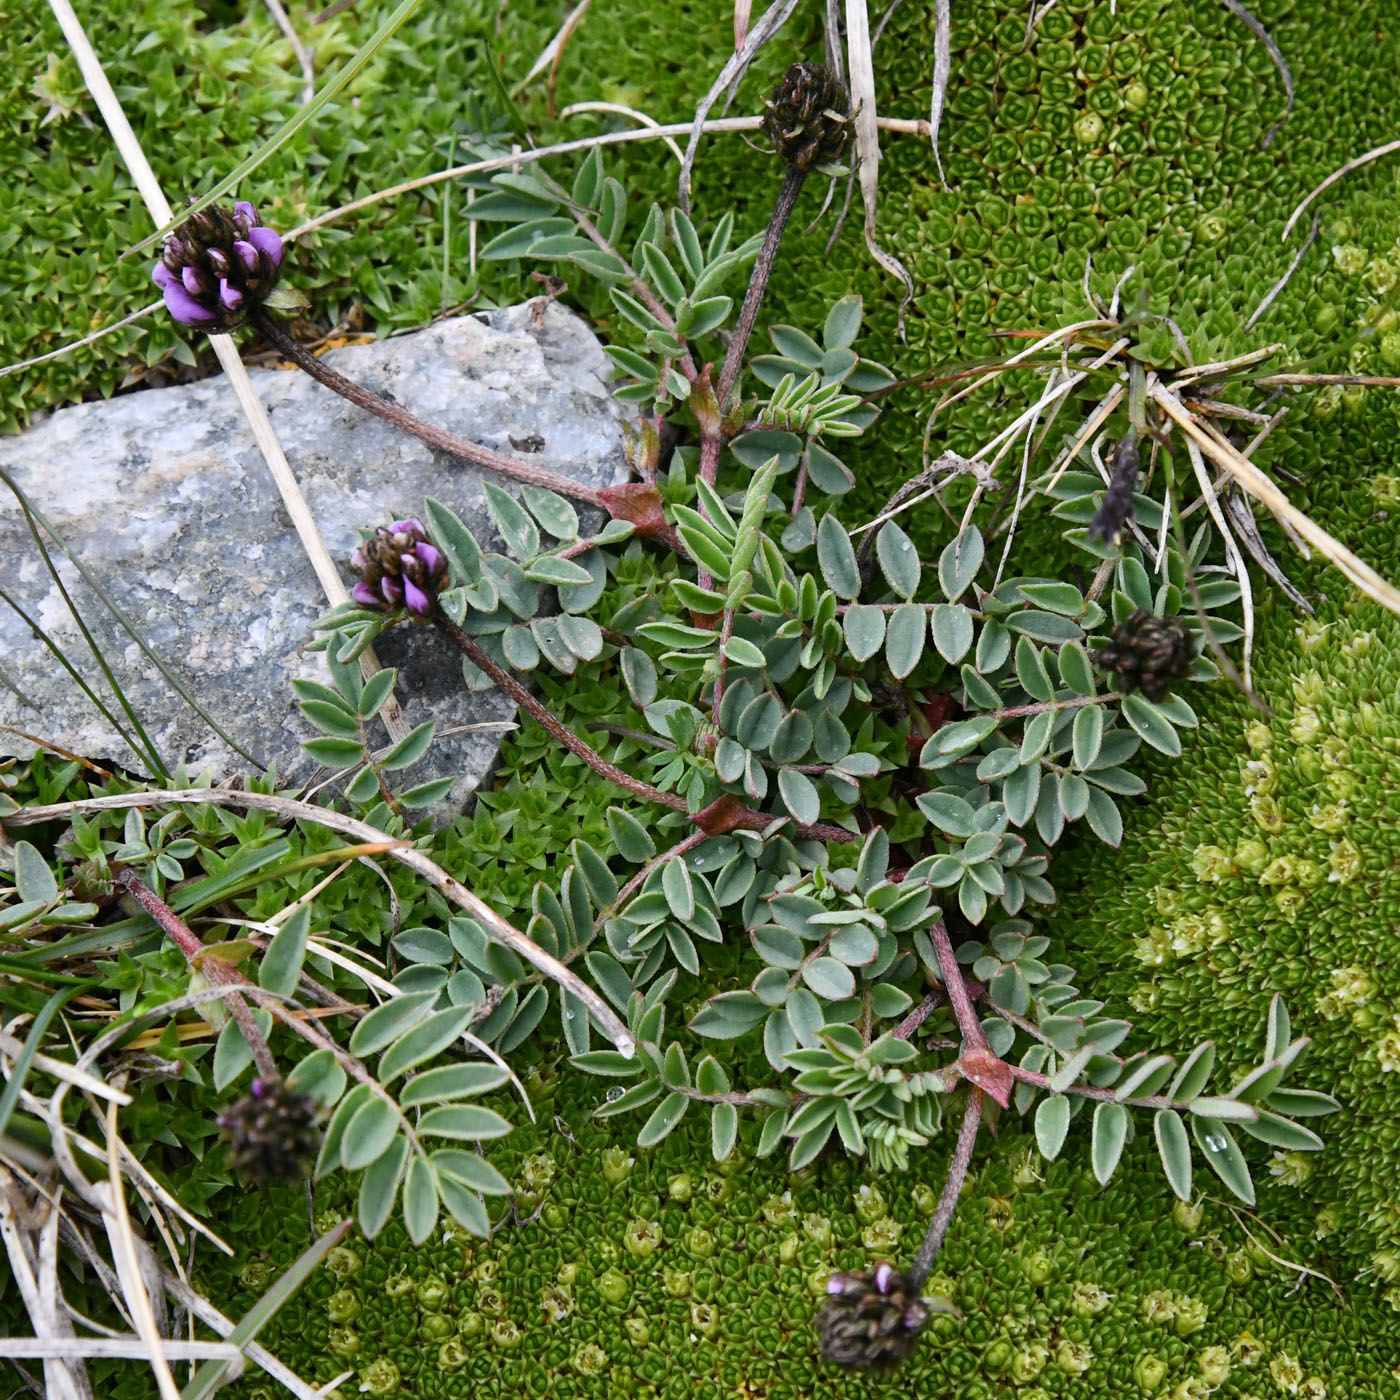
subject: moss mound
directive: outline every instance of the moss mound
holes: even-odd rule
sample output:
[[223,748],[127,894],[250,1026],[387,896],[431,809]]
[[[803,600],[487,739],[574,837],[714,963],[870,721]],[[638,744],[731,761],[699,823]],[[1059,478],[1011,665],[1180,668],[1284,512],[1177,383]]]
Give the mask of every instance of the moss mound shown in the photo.
[[[1076,1158],[1046,1167],[1023,1141],[1008,1141],[979,1163],[930,1287],[961,1314],[935,1315],[910,1362],[891,1380],[843,1375],[816,1360],[813,1321],[830,1269],[860,1267],[913,1250],[935,1206],[941,1153],[925,1152],[907,1177],[877,1179],[838,1156],[795,1176],[746,1154],[716,1170],[702,1132],[681,1130],[650,1156],[587,1117],[587,1101],[564,1099],[570,1075],[556,1100],[540,1104],[542,1128],[520,1130],[492,1153],[521,1193],[522,1220],[503,1221],[491,1243],[448,1232],[416,1251],[396,1226],[369,1245],[355,1238],[335,1252],[264,1337],[274,1352],[322,1384],[351,1369],[339,1392],[436,1400],[468,1394],[529,1396],[754,1397],[795,1400],[821,1394],[992,1397],[1167,1395],[1385,1397],[1400,1395],[1394,1368],[1400,1325],[1392,1312],[1362,1288],[1341,1302],[1317,1279],[1294,1291],[1295,1275],[1272,1264],[1221,1205],[1176,1209],[1137,1144],[1138,1167],[1105,1192]],[[249,1199],[231,1211],[225,1225],[237,1257],[209,1267],[200,1280],[238,1312],[306,1242],[308,1226],[298,1193],[275,1204]],[[318,1191],[318,1225],[328,1225],[351,1204]],[[246,1379],[229,1392],[242,1400],[271,1394],[257,1379]],[[279,1221],[281,1237],[268,1239],[268,1220]]]
[[1274,713],[1264,716],[1238,695],[1219,694],[1181,769],[1154,782],[1117,859],[1090,866],[1051,922],[1067,941],[1100,959],[1095,984],[1103,995],[1128,1000],[1157,1035],[1169,1032],[1183,1044],[1210,1036],[1226,1049],[1249,1045],[1262,997],[1281,991],[1301,1028],[1315,1039],[1308,1076],[1341,1098],[1345,1112],[1322,1127],[1328,1150],[1316,1157],[1279,1150],[1261,1181],[1260,1212],[1272,1222],[1303,1218],[1322,1251],[1390,1286],[1400,1275],[1400,1187],[1396,1151],[1400,1138],[1394,1075],[1400,1066],[1400,970],[1390,953],[1400,915],[1400,675],[1400,624],[1376,608],[1333,608],[1308,621],[1278,613],[1262,634],[1255,684]]

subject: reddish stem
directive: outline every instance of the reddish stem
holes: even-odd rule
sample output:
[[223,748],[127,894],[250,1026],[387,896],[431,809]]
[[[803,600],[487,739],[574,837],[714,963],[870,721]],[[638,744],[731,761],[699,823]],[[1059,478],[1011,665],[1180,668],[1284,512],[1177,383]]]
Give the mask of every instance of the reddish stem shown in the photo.
[[[688,804],[679,794],[665,792],[628,774],[610,762],[560,722],[526,687],[496,662],[473,639],[437,609],[430,619],[459,650],[548,732],[596,772],[635,796],[684,813]],[[738,828],[762,831],[781,817],[744,807],[736,798],[727,795],[690,818],[706,835],[715,835]],[[844,842],[855,839],[853,834],[840,827],[816,823],[795,825],[799,838]]]
[[1009,1066],[992,1050],[978,1018],[944,923],[940,917],[929,931],[937,954],[941,973],[963,1042],[963,1048],[955,1068],[972,1083],[988,1093],[1004,1108],[1009,1105],[1013,1077]]
[[361,408],[415,436],[433,448],[470,462],[478,467],[516,481],[549,489],[615,515],[604,493],[446,431],[424,421],[329,367],[306,347],[299,343],[261,307],[255,307],[248,319],[278,351],[322,384]]
[[[228,989],[225,1001],[251,1051],[259,1073],[263,1078],[275,1080],[280,1076],[269,1046],[237,987],[256,989],[234,966],[216,957],[201,959],[198,970],[211,984],[223,986]],[[129,867],[116,867],[113,873],[114,882],[129,894],[172,940],[191,964],[206,948],[202,941],[170,907],[145,885],[135,870]]]
[[482,671],[543,728],[596,772],[635,796],[681,812],[687,809],[686,800],[678,794],[665,792],[630,775],[610,762],[553,716],[531,692],[502,667],[469,636],[439,610],[434,610],[431,620],[476,667]]
[[909,1273],[912,1288],[917,1291],[926,1279],[942,1244],[956,1208],[969,1167],[982,1112],[983,1092],[973,1083],[969,1088],[963,1119],[947,1178],[935,1213]]

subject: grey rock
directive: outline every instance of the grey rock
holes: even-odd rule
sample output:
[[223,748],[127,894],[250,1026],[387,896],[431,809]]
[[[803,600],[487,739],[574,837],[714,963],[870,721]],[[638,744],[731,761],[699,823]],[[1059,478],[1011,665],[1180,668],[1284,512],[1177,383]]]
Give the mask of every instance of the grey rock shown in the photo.
[[[0,447],[0,462],[107,588],[138,629],[243,748],[290,779],[315,771],[299,744],[313,735],[296,707],[290,681],[325,676],[323,657],[305,649],[326,602],[232,392],[221,377],[62,409]],[[624,480],[620,408],[605,388],[608,362],[585,323],[557,304],[540,302],[455,319],[412,334],[326,353],[326,362],[434,424],[597,488]],[[251,372],[328,548],[345,575],[360,530],[420,512],[426,494],[446,502],[484,542],[492,532],[479,473],[346,402],[299,371]],[[0,605],[0,722],[90,758],[144,773],[146,766],[85,697],[14,609]],[[57,569],[165,763],[224,779],[250,769],[174,692],[55,547]],[[381,664],[399,667],[399,692],[410,725],[434,717],[440,735],[464,725],[501,725],[515,710],[498,692],[467,693],[456,654],[433,629],[406,625],[390,629],[375,646]],[[8,563],[2,588],[54,639],[115,713],[120,713],[9,492],[0,492],[0,547]],[[405,784],[451,775],[456,781],[444,809],[456,810],[494,766],[501,730],[493,727],[440,736],[423,762],[400,776]],[[0,730],[0,754],[26,756],[34,746]]]

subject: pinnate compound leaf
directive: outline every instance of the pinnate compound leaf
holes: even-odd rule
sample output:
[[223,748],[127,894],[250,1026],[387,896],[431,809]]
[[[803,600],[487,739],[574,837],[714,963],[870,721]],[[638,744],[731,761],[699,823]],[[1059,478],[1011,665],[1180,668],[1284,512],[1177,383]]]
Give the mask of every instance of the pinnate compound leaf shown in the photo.
[[1042,1100],[1037,1108],[1034,1123],[1035,1136],[1039,1150],[1046,1160],[1053,1161],[1058,1155],[1066,1138],[1071,1116],[1071,1103],[1064,1094],[1056,1094]]
[[690,1100],[681,1092],[671,1092],[659,1104],[643,1126],[638,1136],[638,1145],[643,1148],[650,1148],[661,1142],[679,1123],[687,1110]]
[[881,527],[876,537],[875,550],[877,561],[888,585],[898,595],[907,600],[912,598],[918,587],[921,573],[921,566],[917,550],[908,536],[896,522],[891,519]]
[[411,1241],[416,1247],[424,1244],[431,1235],[438,1216],[438,1193],[436,1177],[432,1166],[426,1158],[414,1157],[408,1169],[403,1188],[403,1214],[405,1226]]
[[1159,1109],[1154,1118],[1154,1133],[1159,1153],[1169,1185],[1180,1200],[1189,1202],[1191,1197],[1192,1163],[1189,1140],[1181,1117],[1171,1109]]
[[366,1238],[374,1238],[383,1228],[392,1212],[400,1181],[411,1150],[408,1140],[399,1135],[366,1171],[361,1183],[358,1195],[357,1212],[360,1229]]
[[1126,1141],[1130,1120],[1129,1110],[1121,1104],[1110,1102],[1100,1102],[1095,1109],[1093,1117],[1091,1156],[1094,1174],[1101,1185],[1106,1185],[1116,1170]]

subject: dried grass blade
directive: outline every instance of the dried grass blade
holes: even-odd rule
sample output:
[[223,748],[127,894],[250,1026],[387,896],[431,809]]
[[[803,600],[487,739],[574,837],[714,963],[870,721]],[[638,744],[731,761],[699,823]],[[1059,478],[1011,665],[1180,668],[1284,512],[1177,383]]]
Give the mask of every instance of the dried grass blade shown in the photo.
[[[349,1230],[351,1221],[344,1220],[303,1252],[254,1304],[229,1334],[227,1341],[234,1349],[235,1358],[241,1363],[241,1349],[254,1339],[262,1329],[299,1288],[312,1271]],[[228,1359],[219,1359],[201,1367],[182,1393],[181,1400],[206,1400],[227,1378],[229,1367]]]
[[1250,330],[1269,308],[1294,275],[1316,238],[1319,229],[1320,215],[1315,212],[1308,237],[1295,254],[1284,273],[1268,291],[1245,323],[1245,331]]
[[[605,1034],[626,1058],[635,1053],[636,1041],[605,1000],[561,962],[527,937],[435,862],[416,849],[395,848],[390,854],[428,880],[433,887],[483,925],[489,934],[579,999]],[[330,810],[285,797],[221,788],[172,790],[160,789],[23,809],[4,818],[4,826],[25,826],[71,813],[162,805],[221,804],[272,812],[290,819],[304,820],[369,841],[391,840],[382,830]],[[130,1031],[132,1023],[127,1023],[104,1036],[85,1052],[84,1062],[96,1057],[110,1040]],[[193,1004],[209,998],[199,992],[160,1007],[160,1014],[170,1014],[182,1004]],[[219,988],[209,988],[217,996],[223,994]]]
[[1293,111],[1295,98],[1292,75],[1281,51],[1262,23],[1237,0],[1222,0],[1226,7],[1252,31],[1264,46],[1280,75],[1286,94],[1286,104],[1284,112],[1269,129],[1260,144],[1263,149],[1269,149],[1277,132]]
[[748,33],[752,8],[752,0],[734,0],[734,45],[736,53],[743,48]]
[[1053,488],[1084,446],[1093,436],[1126,396],[1126,388],[1121,384],[1114,387],[1097,406],[1074,440],[1051,468],[1053,474],[1042,489],[1048,490]]
[[579,0],[551,39],[539,55],[525,77],[511,88],[510,95],[514,99],[537,77],[548,69],[562,54],[564,47],[592,4],[594,0]]
[[1232,489],[1221,498],[1221,502],[1238,538],[1258,565],[1300,610],[1311,617],[1314,613],[1313,606],[1291,581],[1263,542],[1247,495]]
[[904,291],[899,310],[899,328],[902,335],[904,311],[914,295],[912,278],[901,262],[880,247],[876,235],[880,150],[873,56],[866,0],[846,0],[847,53],[849,68],[849,83],[854,115],[854,151],[864,211],[864,234],[867,248],[879,265],[903,284]]
[[946,189],[947,181],[941,160],[939,134],[951,68],[951,16],[949,0],[935,0],[934,57],[930,114],[930,137],[940,182]]
[[[348,594],[282,449],[264,405],[256,394],[230,334],[210,334],[208,339],[239,402],[324,592],[332,606],[348,601]],[[178,223],[95,51],[69,0],[49,0],[92,96],[153,221],[164,226],[157,232],[137,246],[144,249]],[[291,119],[270,141],[190,209],[206,207],[287,140],[327,101],[417,7],[421,0],[405,0],[319,96]],[[380,713],[387,731],[395,741],[407,736],[408,727],[397,700],[391,695]],[[368,650],[360,660],[366,679],[379,665]]]
[[678,202],[683,212],[690,213],[691,178],[697,149],[709,112],[723,91],[740,81],[760,50],[778,31],[797,7],[799,0],[776,0],[749,32],[741,49],[731,56],[697,107],[689,131],[689,138],[679,178]]
[[[12,1275],[37,1339],[62,1341],[73,1337],[72,1321],[65,1315],[59,1316],[46,1305],[46,1285],[39,1277],[39,1260],[31,1242],[32,1231],[20,1221],[15,1199],[20,1185],[4,1166],[0,1164],[0,1238],[4,1241]],[[45,1359],[46,1394],[53,1400],[91,1400],[92,1392],[85,1370],[76,1357],[64,1355],[53,1360]]]
[[1231,570],[1240,588],[1244,630],[1242,664],[1244,686],[1247,692],[1252,692],[1251,664],[1255,629],[1255,621],[1251,581],[1238,545],[1226,520],[1199,446],[1194,439],[1188,436],[1186,442],[1189,458],[1208,510],[1222,538]]
[[[180,1280],[167,1273],[163,1275],[163,1285],[167,1293],[188,1309],[191,1315],[222,1337],[230,1337],[236,1325],[205,1298]],[[288,1390],[298,1400],[320,1400],[322,1391],[307,1384],[294,1372],[255,1340],[242,1347],[245,1356]]]
[[1217,442],[1201,429],[1172,393],[1160,384],[1153,387],[1152,396],[1170,417],[1195,439],[1207,456],[1229,470],[1234,478],[1283,522],[1292,526],[1358,589],[1400,616],[1400,592],[1339,541],[1294,505],[1275,484],[1253,463],[1228,444]]
[[103,1217],[126,1304],[140,1338],[146,1345],[162,1400],[180,1400],[180,1392],[164,1353],[152,1306],[138,1257],[137,1244],[126,1208],[124,1186],[119,1163],[116,1106],[109,1104],[106,1119],[108,1177],[103,1208]]
[[[653,131],[662,132],[661,124],[644,112],[624,104],[606,101],[584,101],[571,104],[559,112],[560,121],[581,113],[601,112],[626,116]],[[684,164],[685,154],[672,136],[663,134],[659,137],[680,163]]]
[[1321,182],[1295,207],[1284,227],[1282,238],[1285,242],[1301,214],[1315,198],[1352,171],[1383,157],[1400,150],[1400,138],[1378,146],[1347,162],[1329,175]]
[[[371,60],[379,50],[419,7],[423,0],[403,0],[366,42],[334,75],[313,101],[304,106],[255,151],[236,166],[233,171],[180,215],[181,219],[207,206],[231,191],[323,110]],[[134,253],[150,247],[178,223],[168,213],[163,226],[129,250]],[[49,0],[56,12],[67,10],[75,27],[78,23],[67,0]],[[65,35],[73,42],[68,25],[64,24]],[[90,75],[84,66],[84,77],[90,80]],[[143,187],[143,197],[149,198]]]

